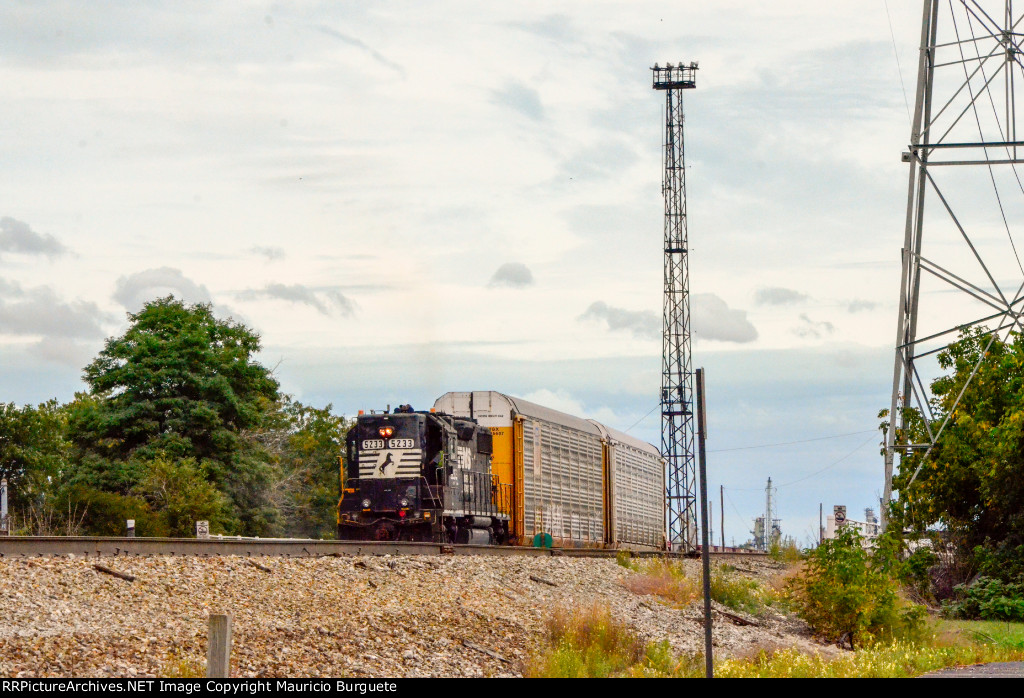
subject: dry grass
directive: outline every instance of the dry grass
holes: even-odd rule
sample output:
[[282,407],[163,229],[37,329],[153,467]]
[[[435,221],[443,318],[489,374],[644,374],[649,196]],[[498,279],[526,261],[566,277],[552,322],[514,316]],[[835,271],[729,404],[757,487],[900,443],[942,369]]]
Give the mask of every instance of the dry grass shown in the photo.
[[686,576],[682,566],[665,560],[656,559],[648,561],[639,567],[639,573],[626,578],[623,583],[626,588],[639,595],[657,595],[678,606],[686,606],[701,596],[701,590],[699,581]]

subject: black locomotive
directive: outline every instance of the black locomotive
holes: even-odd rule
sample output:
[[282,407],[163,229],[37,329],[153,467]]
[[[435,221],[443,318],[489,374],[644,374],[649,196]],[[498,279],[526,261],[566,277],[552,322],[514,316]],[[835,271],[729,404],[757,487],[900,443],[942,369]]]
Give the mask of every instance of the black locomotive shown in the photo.
[[360,415],[346,438],[347,459],[338,509],[338,538],[350,540],[385,540],[481,544],[503,544],[508,541],[511,504],[511,487],[499,483],[491,471],[492,433],[472,420],[431,412],[415,411],[406,404],[391,413]]

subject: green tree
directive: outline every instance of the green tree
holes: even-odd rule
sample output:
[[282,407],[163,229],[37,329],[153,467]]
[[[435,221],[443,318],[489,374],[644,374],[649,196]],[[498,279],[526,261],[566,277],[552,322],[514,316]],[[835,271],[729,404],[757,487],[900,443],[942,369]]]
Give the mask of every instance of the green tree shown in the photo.
[[319,409],[289,399],[284,402],[280,414],[283,422],[275,432],[268,434],[270,442],[266,445],[278,458],[280,478],[275,484],[274,500],[284,520],[283,524],[289,535],[314,538],[334,537],[336,530],[336,505],[338,500],[341,477],[339,458],[342,452],[344,436],[352,424],[343,417],[331,413],[332,405]]
[[127,315],[131,325],[123,336],[109,339],[97,358],[84,369],[84,378],[92,394],[103,398],[97,410],[75,416],[75,439],[106,455],[125,458],[140,448],[225,462],[239,448],[239,431],[259,425],[268,407],[278,400],[278,384],[268,369],[252,359],[260,349],[259,336],[244,325],[214,318],[210,304],[190,305],[169,297],[149,302],[139,313]]
[[215,533],[222,532],[225,524],[230,518],[227,498],[208,481],[204,467],[193,459],[172,460],[164,456],[153,459],[141,469],[146,473],[132,492],[144,499],[153,513],[150,531],[139,531],[143,535],[186,537],[195,534],[195,521],[206,520],[210,523],[210,530]]
[[36,406],[27,405],[19,407],[11,403],[0,403],[0,476],[9,480],[9,510],[16,524],[34,533],[47,534],[62,532],[65,516],[58,506],[57,491],[67,472],[71,453],[71,446],[66,437],[66,413],[54,399]]
[[[202,474],[231,501],[231,516],[222,521],[227,532],[266,535],[276,532],[276,514],[266,495],[275,473],[266,453],[242,436],[248,430],[259,429],[280,403],[279,387],[270,370],[253,360],[260,347],[258,334],[241,324],[216,318],[208,304],[190,304],[168,297],[148,302],[140,312],[127,315],[131,325],[122,336],[108,339],[100,355],[83,370],[90,394],[78,397],[68,410],[70,434],[79,451],[79,466],[70,484],[87,499],[106,502],[109,516],[120,517],[115,500],[94,494],[99,491],[127,498],[123,503],[137,509],[139,487],[153,477],[154,464],[177,463],[189,458],[202,465]],[[96,524],[106,528],[117,523],[96,520]],[[152,508],[158,501],[141,497]]]
[[[992,573],[1005,577],[1024,573],[1024,560],[1020,559],[1024,536],[1024,339],[1015,333],[1007,343],[987,336],[982,328],[964,332],[959,340],[938,355],[940,367],[949,373],[935,380],[931,385],[933,421],[927,425],[935,434],[948,416],[948,422],[928,456],[919,451],[902,459],[899,472],[892,482],[900,497],[892,508],[892,518],[898,525],[922,531],[934,526],[943,529],[962,555],[973,560],[975,570],[986,563]],[[906,433],[898,436],[916,443],[928,441],[925,419],[918,411],[904,412]]]

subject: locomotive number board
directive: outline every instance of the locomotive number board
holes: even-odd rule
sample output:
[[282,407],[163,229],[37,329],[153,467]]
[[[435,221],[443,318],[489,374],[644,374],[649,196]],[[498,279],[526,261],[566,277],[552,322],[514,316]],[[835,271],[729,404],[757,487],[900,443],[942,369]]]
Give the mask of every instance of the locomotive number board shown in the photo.
[[[405,438],[393,438],[387,441],[387,447],[391,449],[408,449],[416,447],[413,439]],[[385,448],[385,440],[379,439],[370,439],[362,441],[362,450],[380,450]]]

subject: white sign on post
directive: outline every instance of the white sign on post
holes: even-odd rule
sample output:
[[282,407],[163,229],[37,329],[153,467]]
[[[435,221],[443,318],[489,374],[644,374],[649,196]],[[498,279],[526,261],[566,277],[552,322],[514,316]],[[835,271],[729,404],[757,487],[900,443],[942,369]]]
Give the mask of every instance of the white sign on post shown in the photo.
[[846,522],[846,505],[834,505],[834,519],[836,526],[840,526]]
[[196,521],[196,537],[200,539],[205,539],[209,538],[209,522],[205,520]]

